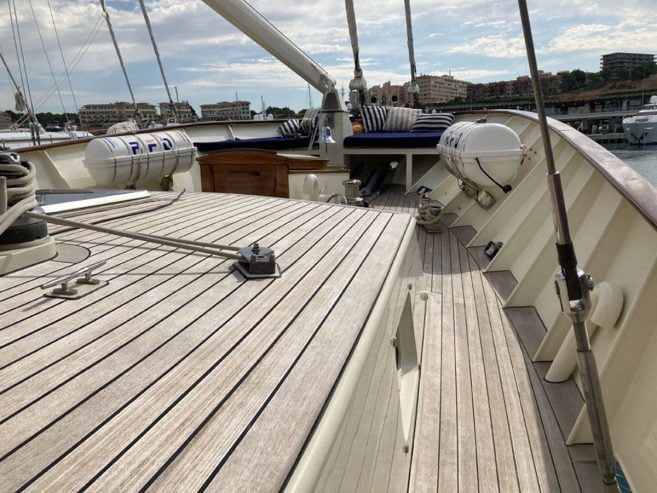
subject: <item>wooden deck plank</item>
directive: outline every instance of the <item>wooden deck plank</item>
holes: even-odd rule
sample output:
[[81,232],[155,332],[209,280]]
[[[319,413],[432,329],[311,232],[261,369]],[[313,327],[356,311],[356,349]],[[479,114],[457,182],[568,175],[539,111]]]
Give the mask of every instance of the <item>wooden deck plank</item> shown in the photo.
[[[209,361],[218,359],[222,363],[209,366],[211,372],[148,430],[137,443],[111,464],[107,472],[94,483],[95,489],[121,489],[138,486],[129,470],[137,466],[143,483],[168,464],[161,480],[170,488],[199,488],[215,466],[213,450],[225,455],[231,448],[231,442],[242,433],[252,414],[249,410],[267,398],[270,390],[280,376],[274,369],[287,367],[289,357],[293,360],[306,342],[301,331],[309,331],[312,339],[313,320],[321,321],[325,313],[324,304],[330,304],[358,268],[359,259],[356,255],[353,262],[346,260],[354,246],[353,239],[363,235],[366,244],[385,227],[388,217],[375,221],[361,221],[354,227],[323,257],[312,271],[289,291],[280,303],[285,305],[285,309],[273,312],[265,318],[258,318],[248,314],[232,324],[238,332],[250,329],[233,352],[224,359],[218,351],[226,342],[213,349],[206,344],[204,349]],[[101,439],[97,432],[93,439],[115,441],[118,434],[125,434],[126,423],[112,423]],[[155,417],[153,401],[144,396],[139,400],[148,406],[137,420],[144,423],[144,413]],[[215,436],[209,444],[204,438],[215,423],[219,429],[214,432],[227,436],[224,442]],[[198,359],[188,363],[189,371],[197,373],[208,364]],[[336,279],[323,285],[327,275],[326,266],[335,266]],[[168,386],[181,386],[180,377],[170,379]],[[304,291],[311,300],[301,296]],[[74,465],[80,459],[72,458]],[[307,256],[314,257],[312,250]]]
[[475,297],[471,275],[471,266],[468,253],[465,247],[462,243],[458,248],[461,267],[460,266],[467,330],[467,343],[469,356],[472,397],[476,443],[476,461],[479,492],[490,492],[499,491],[496,462],[495,449],[493,441],[491,415],[486,374],[483,362],[483,349],[480,335],[483,325],[478,318],[476,307],[477,301]]
[[393,372],[393,360],[390,353],[388,353],[388,359],[391,370],[386,373],[391,376],[387,390],[388,399],[385,403],[386,412],[385,416],[385,420],[382,426],[378,441],[378,446],[376,451],[373,472],[370,480],[367,484],[368,488],[361,491],[388,491],[391,485],[391,473],[394,460],[404,455],[403,451],[403,437],[398,443],[399,415],[399,404],[396,398],[393,398],[393,393],[398,393],[398,388],[396,378],[396,372]]
[[[0,313],[5,313],[13,308],[9,305],[4,305],[4,302],[27,292],[31,289],[35,289],[44,282],[42,278],[56,277],[71,267],[69,265],[56,262],[48,262],[35,265],[14,273],[3,276],[3,290],[0,294],[0,299],[3,303]],[[119,245],[127,244],[135,241],[86,230],[75,230],[66,235],[55,236],[58,243],[83,244],[88,241],[100,258],[105,258],[102,253]],[[185,217],[199,207],[192,204],[186,204],[186,208],[174,208],[161,212],[162,216],[161,221],[165,222],[175,231],[173,227],[185,223]],[[111,222],[104,225],[120,228],[126,228],[131,227],[147,233],[152,233],[163,229],[159,221],[154,223],[152,218],[138,220],[135,216],[127,224],[117,221],[117,225]],[[253,199],[246,198],[234,205],[232,209],[237,210],[242,206],[254,203]],[[204,209],[213,209],[208,214],[215,214],[214,208],[210,205]],[[114,251],[105,255],[110,257]],[[143,244],[143,242],[138,242],[134,244]]]
[[556,474],[559,487],[562,491],[576,491],[580,489],[580,485],[577,476],[572,459],[567,448],[564,445],[565,437],[563,437],[556,418],[551,408],[544,389],[528,355],[523,353],[535,399],[535,404],[541,416],[542,427],[545,435],[544,443],[546,444]]
[[441,333],[440,318],[442,298],[434,293],[429,293],[427,304],[427,320],[433,320],[433,323],[427,322],[424,346],[422,347],[421,374],[412,462],[409,492],[436,492],[438,481],[439,445],[441,419],[440,415],[441,361]]
[[[313,288],[318,290],[318,280],[323,278],[324,273],[319,265],[331,268],[352,244],[353,238],[357,238],[373,218],[369,216],[348,229],[336,244],[320,244],[302,257],[301,261],[282,278],[267,283],[276,287],[275,293],[249,310],[240,310],[245,304],[236,298],[230,305],[225,301],[215,310],[202,318],[213,328],[232,312],[236,313],[213,338],[208,340],[180,364],[174,373],[169,373],[131,403],[128,408],[87,439],[35,483],[35,487],[55,481],[63,488],[78,487],[93,479],[95,471],[109,467],[108,481],[116,486],[122,473],[128,472],[127,482],[136,483],[129,471],[140,471],[141,482],[147,481],[149,477],[146,470],[156,469],[169,457],[167,452],[189,437],[186,433],[179,433],[180,427],[189,428],[205,418],[205,413],[214,406],[198,404],[219,399],[222,393],[231,391],[231,379],[237,378],[237,386],[241,383],[241,376],[266,340],[284,327],[286,318],[293,318],[297,310],[302,310],[306,305],[305,297],[298,294]],[[121,455],[110,461],[106,455],[89,453],[99,447],[121,451]],[[247,283],[242,291],[262,292],[261,283]],[[281,300],[280,296],[285,296],[287,309],[271,311]],[[258,321],[260,327],[256,334],[252,332],[253,323]],[[137,463],[131,460],[135,451],[149,452],[137,455]],[[80,464],[86,465],[83,473],[78,470]],[[326,253],[321,257],[317,257],[323,248]],[[317,261],[319,266],[308,271]],[[206,391],[207,386],[214,387],[213,391]],[[129,468],[121,468],[122,464],[129,464]],[[134,436],[141,436],[135,444]],[[241,410],[234,418],[242,416]],[[181,413],[186,417],[180,420]]]
[[[208,256],[164,247],[150,245],[137,254],[131,249],[112,260],[105,270],[100,270],[97,275],[101,279],[110,281],[110,285],[87,296],[84,304],[78,304],[72,309],[71,304],[59,299],[43,299],[41,290],[33,297],[30,310],[22,309],[29,314],[0,332],[0,364],[5,365],[32,352],[35,348],[39,348],[74,330],[79,326],[77,318],[71,315],[77,314],[87,320],[95,320],[104,315],[110,314],[114,309],[114,305],[105,303],[110,298],[118,304],[128,303],[139,296],[134,293],[144,293],[159,286],[166,278],[167,271],[173,276],[179,276]],[[241,225],[254,220],[247,212],[241,219],[242,223],[229,228],[217,227],[213,221],[192,224],[185,230],[189,235],[178,235],[190,239],[198,239],[200,234],[207,234],[210,241],[245,242],[252,242],[252,232],[247,237],[240,233]],[[264,227],[272,218],[287,217],[296,210],[289,207],[277,211],[266,206],[259,212],[260,218],[256,223]],[[38,316],[37,327],[33,318]],[[302,206],[297,206],[297,211],[303,210]]]
[[[153,245],[145,242],[106,234],[98,234],[90,235],[88,230],[76,230],[76,234],[66,239],[66,243],[83,246],[91,250],[94,255],[94,260],[105,260],[111,265],[99,268],[96,273],[108,272],[112,263],[116,264],[123,261],[126,257],[132,259],[153,249]],[[28,281],[20,284],[20,289],[12,293],[12,298],[3,302],[3,306],[7,311],[22,306],[27,306],[35,293],[39,298],[42,293],[39,286],[51,278],[60,276],[71,269],[70,264],[54,270],[48,266],[53,263],[59,266],[63,264],[51,262],[32,267],[30,271],[23,271],[8,276],[9,281],[14,276],[23,280],[27,277]],[[248,217],[248,212],[244,211],[245,205],[253,208],[255,212],[266,209],[270,201],[240,203],[229,210],[217,209],[208,206],[199,217],[199,221],[203,219],[220,227],[228,228],[234,221],[235,217]],[[147,233],[154,233],[182,237],[189,228],[188,219],[180,218],[176,220],[167,220],[163,228],[161,223],[133,226],[123,229]],[[172,247],[159,246],[160,249],[166,248],[172,251]],[[184,218],[190,217],[182,212]],[[62,241],[61,237],[57,239],[58,243]]]
[[[370,301],[396,253],[393,247],[378,248],[383,255],[367,255],[375,246],[397,241],[415,210],[415,197],[393,188],[373,201],[376,207],[405,214],[394,214],[322,204],[232,195],[186,194],[181,200],[161,210],[122,218],[115,217],[153,204],[143,204],[75,214],[77,219],[88,221],[114,216],[106,225],[151,233],[242,244],[256,231],[275,246],[284,274],[282,279],[246,282],[215,259],[83,230],[60,231],[56,240],[90,247],[94,259],[107,258],[101,277],[113,280],[109,287],[79,303],[40,301],[43,278],[70,270],[70,263],[47,262],[1,279],[0,357],[0,473],[6,490],[29,484],[32,490],[90,487],[101,490],[131,490],[146,486],[164,489],[274,490],[285,484],[368,314],[359,308]],[[387,363],[358,390],[378,403],[348,420],[325,476],[326,489],[385,491],[521,491],[586,491],[596,484],[589,446],[568,449],[563,442],[576,406],[560,409],[559,396],[576,397],[571,387],[542,382],[543,366],[531,363],[530,352],[536,342],[511,325],[491,284],[464,246],[466,228],[435,234],[416,232],[423,266],[415,281],[413,318],[420,352],[421,374],[410,477],[391,477],[390,469],[405,460],[390,345],[385,336],[377,344],[378,358]],[[353,475],[341,477],[335,473],[351,462]]]
[[441,234],[441,254],[442,312],[441,371],[440,369],[441,381],[439,457],[437,490],[449,492],[458,490],[459,464],[457,409],[455,322],[452,285],[452,277],[451,258],[450,234]]
[[474,296],[479,301],[476,305],[477,317],[480,328],[479,332],[482,351],[483,370],[486,378],[492,430],[495,449],[495,461],[500,492],[517,492],[519,487],[509,420],[507,409],[506,397],[502,383],[495,341],[487,307],[481,300],[485,300],[482,274],[475,269],[476,261],[470,255],[469,260],[472,269],[471,277]]
[[[297,258],[301,258],[309,246],[315,244],[322,235],[323,234],[325,235],[334,230],[335,222],[341,219],[338,214],[333,222],[331,220],[327,221],[326,218],[320,217],[318,224],[312,224],[312,221],[307,221],[307,226],[305,225],[300,228],[302,233],[307,230],[312,230],[313,226],[317,227],[318,225],[317,233],[312,232],[305,237],[302,241],[294,245],[290,251],[292,253],[296,252]],[[134,378],[132,379],[136,382],[143,382],[144,386],[148,380],[145,374],[137,372],[137,369],[145,367],[142,363],[132,372]],[[188,340],[183,344],[179,343],[174,349],[169,344],[169,348],[174,350],[174,354],[176,352],[184,354],[186,350],[185,347],[187,347],[197,339]],[[134,385],[130,383],[129,379],[124,379],[127,385],[122,391],[118,391],[120,395],[126,394],[126,399],[136,390],[127,390],[129,389],[133,389]],[[118,369],[115,369],[114,361],[106,361],[102,362],[109,371],[110,376],[119,371]],[[112,409],[116,408],[116,405],[112,399],[103,404],[97,403],[97,407],[101,409],[107,408]],[[72,430],[63,430],[59,429],[59,439],[68,440]],[[335,207],[336,210],[345,211],[344,214],[350,214],[359,213],[355,215],[356,219],[360,215],[360,212],[353,209],[344,209]],[[113,389],[105,389],[103,392],[105,399],[111,399],[116,397],[111,390]],[[287,265],[286,256],[285,250],[279,258],[283,266]],[[85,414],[82,409],[76,409],[75,415],[83,419]],[[258,292],[262,289],[256,285],[259,283],[248,283],[248,285],[252,287],[251,290],[255,290]],[[33,419],[30,419],[29,413],[22,413],[19,417],[25,417],[30,425]],[[173,363],[176,359],[173,354],[169,350],[169,357],[167,361],[169,360]],[[214,321],[212,321],[206,330],[211,330],[216,326]],[[202,332],[198,326],[195,336],[202,337]],[[64,404],[69,401],[70,396],[66,395],[63,395],[64,400],[62,404]],[[242,306],[244,302],[237,301],[234,305],[238,307]],[[33,454],[36,449],[32,448],[38,445],[35,443],[31,443],[32,447],[28,447],[32,450]],[[89,378],[89,383],[87,387],[94,382],[93,378]],[[206,305],[210,302],[214,302],[214,297],[213,299],[205,301]],[[72,429],[77,430],[80,428],[79,424]],[[227,280],[235,279],[235,276],[230,276]],[[330,248],[330,243],[325,246],[321,248]],[[220,297],[221,293],[219,292],[214,293]],[[44,408],[42,405],[39,410],[42,412]],[[156,365],[152,370],[158,371]],[[141,388],[141,385],[137,385],[135,389]],[[62,405],[53,407],[57,409]],[[54,406],[46,406],[49,409]],[[348,229],[348,224],[344,226]],[[177,318],[175,322],[179,322]],[[56,412],[52,417],[56,416]],[[76,435],[75,431],[72,435]],[[86,386],[82,385],[83,389]],[[25,422],[24,426],[28,424]],[[123,401],[120,400],[119,403]],[[114,386],[116,386],[115,382]]]
[[[209,485],[210,489],[219,488],[236,491],[247,489],[279,488],[285,478],[278,479],[271,467],[271,457],[276,457],[278,461],[293,463],[296,457],[289,454],[290,447],[283,447],[284,442],[304,443],[317,418],[319,412],[308,409],[308,401],[304,392],[308,390],[307,381],[310,375],[318,374],[322,376],[322,380],[316,380],[317,387],[312,390],[327,397],[342,367],[336,367],[334,358],[325,358],[322,347],[336,347],[335,356],[338,361],[351,350],[355,334],[339,328],[346,327],[363,327],[367,318],[355,308],[365,301],[373,299],[378,288],[372,289],[372,280],[360,272],[353,279],[339,301],[327,316],[319,331],[258,419],[248,431],[239,446],[240,453],[231,455]],[[401,231],[405,231],[408,224],[408,216],[396,215],[391,220],[391,226],[384,231],[379,241],[381,245],[392,245],[381,250],[387,253],[380,255],[369,255],[363,263],[363,270],[373,272],[388,270],[384,267],[390,264],[395,253],[392,246]],[[282,413],[297,424],[292,430],[279,421]]]
[[458,442],[458,489],[465,491],[474,491],[478,490],[477,457],[473,402],[473,393],[469,352],[468,330],[466,320],[466,309],[463,291],[462,275],[459,251],[459,241],[456,236],[450,233],[450,245],[452,292],[452,301],[454,309],[454,324],[456,375],[456,395]]
[[[546,389],[546,383],[541,380],[540,369],[533,365],[525,350],[531,352],[535,343],[533,338],[527,348],[525,340],[509,332],[509,323],[501,309],[501,302],[490,284],[498,280],[481,273],[480,259],[472,257],[462,243],[469,240],[466,228],[456,228],[443,234],[460,238],[458,245],[461,264],[457,272],[453,263],[454,239],[443,243],[449,247],[431,262],[427,259],[428,248],[421,248],[425,271],[430,272],[433,280],[431,289],[439,295],[429,294],[426,323],[430,324],[435,315],[428,314],[433,309],[439,311],[441,320],[453,321],[453,326],[443,327],[439,345],[432,341],[430,327],[424,327],[425,341],[421,344],[422,374],[420,384],[416,430],[409,485],[410,491],[455,491],[453,474],[461,475],[460,469],[467,464],[464,456],[461,419],[469,401],[459,393],[458,369],[467,361],[470,365],[476,448],[476,459],[480,490],[520,491],[578,491],[581,486],[596,483],[585,476],[579,483],[572,481],[577,468],[571,451],[564,444],[563,427],[568,425],[560,416],[572,419],[572,413],[567,408],[563,413],[555,400],[566,391],[563,387]],[[467,330],[467,344],[459,344],[459,332],[453,328],[459,325],[459,286],[454,282],[462,282]],[[452,405],[457,405],[459,432],[455,451],[452,429],[453,425]],[[456,464],[450,461],[444,450],[444,439],[459,458]],[[438,299],[454,298],[454,306],[442,306]],[[440,272],[446,254],[452,271]],[[445,343],[452,345],[452,354],[445,354]],[[504,288],[508,291],[513,285],[502,278]],[[442,350],[442,358],[431,357],[437,351]],[[587,468],[582,466],[578,468],[586,476]],[[458,352],[468,351],[468,359]],[[460,275],[461,281],[455,280],[455,272]],[[441,366],[437,369],[432,366],[432,362]],[[451,374],[456,366],[457,377]],[[510,314],[515,324],[515,313]],[[447,390],[446,395],[441,395],[441,390]],[[469,416],[465,413],[467,428]],[[473,254],[480,255],[479,248]],[[441,416],[441,410],[449,411]]]
[[491,325],[504,396],[507,406],[508,422],[509,422],[519,486],[521,491],[536,491],[540,488],[535,464],[523,411],[522,395],[519,391],[506,337],[497,298],[489,284],[482,278],[482,284],[484,288],[484,296]]
[[[23,381],[36,373],[47,371],[45,378],[52,382],[62,381],[92,362],[94,355],[105,355],[131,338],[134,327],[150,327],[167,315],[167,308],[174,301],[183,305],[189,303],[229,275],[230,261],[220,261],[216,258],[206,256],[188,255],[169,266],[163,271],[136,284],[134,289],[141,293],[135,297],[134,291],[125,290],[125,300],[119,295],[114,295],[117,304],[129,305],[116,314],[110,305],[106,314],[94,319],[81,330],[75,330],[76,318],[69,317],[57,325],[56,331],[69,330],[68,335],[43,346],[34,345],[42,348],[19,360],[14,364],[0,370],[0,376],[3,381],[3,392],[18,381]],[[287,224],[280,224],[275,230],[277,235],[286,233],[310,219],[315,210],[311,208],[286,215]],[[51,387],[45,380],[30,383],[44,390]],[[64,358],[74,354],[76,358],[72,361]],[[274,213],[267,221],[277,219]],[[51,363],[60,362],[59,369]],[[30,368],[38,369],[32,373],[28,372]],[[12,401],[19,401],[14,395]],[[260,233],[267,234],[264,228]]]

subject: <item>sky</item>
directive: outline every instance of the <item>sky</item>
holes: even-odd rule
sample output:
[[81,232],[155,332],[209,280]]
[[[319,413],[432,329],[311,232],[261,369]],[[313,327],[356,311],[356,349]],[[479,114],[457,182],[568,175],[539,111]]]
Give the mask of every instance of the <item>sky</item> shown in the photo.
[[[237,98],[252,101],[252,109],[260,110],[261,95],[269,106],[289,106],[296,110],[308,107],[307,83],[199,0],[146,0],[146,4],[170,86],[177,86],[180,100],[188,100],[193,106]],[[50,1],[77,104],[129,101],[129,94],[107,29],[102,18],[98,0],[15,0],[30,86],[36,111],[62,112],[62,102],[67,111],[74,111],[75,103],[64,77],[64,68],[48,6]],[[513,79],[528,72],[516,0],[411,0],[418,74],[451,74],[459,79],[475,82]],[[600,55],[616,51],[657,53],[657,30],[654,23],[657,0],[528,0],[540,70],[555,72],[576,69],[599,71]],[[250,0],[252,5],[323,67],[337,82],[337,86],[347,88],[353,74],[353,61],[343,0]],[[385,82],[402,83],[410,79],[403,0],[354,0],[359,34],[361,63],[369,86]],[[137,0],[106,0],[110,15],[137,100],[157,104],[167,98]],[[17,80],[20,76],[6,1],[0,0],[0,48]],[[0,109],[14,109],[14,94],[5,70],[0,75]],[[58,97],[30,7],[31,2],[62,97]],[[320,104],[320,94],[313,90],[311,96],[314,106]]]

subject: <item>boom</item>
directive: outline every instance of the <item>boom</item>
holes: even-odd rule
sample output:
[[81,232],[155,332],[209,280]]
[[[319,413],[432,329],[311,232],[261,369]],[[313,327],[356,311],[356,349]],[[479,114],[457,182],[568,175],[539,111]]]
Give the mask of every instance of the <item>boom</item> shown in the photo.
[[335,90],[335,82],[329,74],[250,5],[244,0],[203,0],[206,4],[217,12],[228,21],[292,70],[324,95]]

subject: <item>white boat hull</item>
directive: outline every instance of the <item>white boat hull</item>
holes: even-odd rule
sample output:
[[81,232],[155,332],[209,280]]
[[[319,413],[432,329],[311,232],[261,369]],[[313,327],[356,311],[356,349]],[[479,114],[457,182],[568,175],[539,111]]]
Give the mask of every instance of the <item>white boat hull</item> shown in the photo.
[[623,127],[626,138],[629,143],[634,145],[657,144],[657,121],[652,122],[641,122],[623,123]]
[[[33,146],[32,137],[30,131],[8,131],[6,132],[0,132],[0,145],[13,150]],[[75,140],[79,138],[84,138],[93,137],[93,134],[85,131],[75,131],[73,136],[66,132],[50,132],[46,131],[39,134],[40,141],[41,145],[45,145]]]

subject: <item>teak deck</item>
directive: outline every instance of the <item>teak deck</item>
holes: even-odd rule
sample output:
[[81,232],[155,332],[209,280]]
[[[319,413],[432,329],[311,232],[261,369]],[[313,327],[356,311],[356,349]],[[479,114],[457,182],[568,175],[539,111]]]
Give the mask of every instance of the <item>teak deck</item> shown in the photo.
[[[414,199],[392,190],[375,201],[375,211],[262,197],[215,194],[189,194],[167,208],[104,222],[105,226],[185,238],[243,245],[257,240],[275,249],[284,276],[277,280],[246,281],[230,269],[229,261],[81,230],[58,231],[57,242],[89,248],[94,255],[80,264],[108,260],[97,276],[110,284],[78,302],[42,298],[41,283],[80,267],[61,258],[0,278],[0,489],[127,491],[143,489],[249,491],[276,490],[284,485],[361,330],[399,249],[401,239],[410,224],[410,216],[385,211],[414,212]],[[530,318],[523,312],[505,314],[490,283],[452,229],[431,235],[418,227],[417,236],[425,267],[417,289],[427,292],[427,300],[415,305],[421,373],[411,472],[407,486],[410,491],[589,491],[597,488],[591,446],[564,446],[569,414],[560,396],[582,400],[572,384],[546,384],[539,364],[533,366],[524,347],[522,328],[509,322]],[[77,217],[91,221],[151,207],[142,204]]]
[[[40,284],[80,267],[54,260],[0,278],[0,437],[2,490],[67,491],[89,488],[98,491],[126,491],[148,487],[179,491],[220,488],[226,491],[276,489],[284,483],[365,323],[398,251],[405,232],[412,224],[410,217],[381,211],[263,197],[213,194],[190,194],[165,209],[106,222],[105,226],[206,241],[245,245],[257,240],[275,250],[283,275],[278,280],[246,280],[230,268],[230,261],[82,230],[64,231],[56,235],[58,242],[88,247],[94,255],[82,265],[103,259],[108,262],[97,275],[110,284],[76,302],[44,298]],[[78,218],[86,221],[123,213],[119,210]]]
[[[424,267],[418,290],[428,292],[427,303],[416,305],[414,318],[422,325],[421,356],[422,372],[420,384],[414,448],[408,489],[413,492],[537,491],[600,491],[602,487],[598,474],[593,447],[589,445],[565,446],[565,439],[582,405],[582,398],[572,380],[559,384],[548,383],[543,378],[549,363],[531,363],[529,340],[545,330],[531,307],[504,309],[488,277],[481,272],[476,252],[469,252],[460,238],[469,234],[467,230],[445,226],[442,233],[428,234],[424,228],[418,228],[417,234]],[[392,211],[414,213],[417,198],[415,194],[404,195],[399,188],[394,188],[374,201],[374,206]]]

